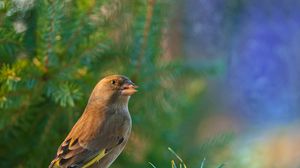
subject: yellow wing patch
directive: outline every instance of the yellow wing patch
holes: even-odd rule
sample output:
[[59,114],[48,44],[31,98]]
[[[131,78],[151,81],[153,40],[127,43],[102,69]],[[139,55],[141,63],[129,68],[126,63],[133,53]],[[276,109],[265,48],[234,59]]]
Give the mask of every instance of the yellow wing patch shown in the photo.
[[59,162],[61,160],[57,160],[54,165],[54,167],[60,167]]
[[56,160],[52,161],[52,162],[49,167],[50,168],[60,168],[59,161],[60,160]]
[[[70,147],[71,146],[74,145],[74,142],[76,141],[76,139],[73,139],[73,138],[70,141],[69,145],[68,146]],[[78,139],[77,140],[78,140]]]
[[103,150],[101,150],[97,156],[84,165],[83,166],[82,168],[87,168],[96,162],[97,162],[106,155],[105,149]]

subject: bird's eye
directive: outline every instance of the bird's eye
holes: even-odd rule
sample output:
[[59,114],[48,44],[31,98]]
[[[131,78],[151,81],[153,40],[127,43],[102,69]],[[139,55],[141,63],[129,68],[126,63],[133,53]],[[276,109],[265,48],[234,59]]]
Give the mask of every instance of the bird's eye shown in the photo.
[[117,81],[113,80],[112,79],[111,84],[115,85],[117,83],[115,82]]

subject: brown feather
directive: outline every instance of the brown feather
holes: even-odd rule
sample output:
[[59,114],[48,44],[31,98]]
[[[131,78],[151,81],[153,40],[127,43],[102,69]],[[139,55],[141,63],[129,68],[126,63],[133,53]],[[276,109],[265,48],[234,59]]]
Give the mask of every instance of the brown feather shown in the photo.
[[54,163],[58,162],[61,168],[74,167],[81,167],[86,163],[93,159],[101,150],[105,150],[106,155],[93,165],[90,167],[97,167],[106,168],[116,159],[123,149],[129,137],[131,129],[131,118],[128,109],[128,103],[129,97],[120,96],[118,89],[110,88],[107,83],[111,80],[116,78],[120,80],[119,82],[120,86],[129,79],[123,76],[114,76],[105,78],[98,83],[94,89],[90,97],[84,112],[80,118],[76,123],[59,148],[56,156],[49,167],[53,167]]

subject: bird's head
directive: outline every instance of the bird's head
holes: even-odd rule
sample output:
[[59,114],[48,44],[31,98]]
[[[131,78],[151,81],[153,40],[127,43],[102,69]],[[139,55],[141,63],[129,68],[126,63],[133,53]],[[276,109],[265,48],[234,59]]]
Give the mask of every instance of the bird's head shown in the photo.
[[124,103],[128,102],[129,97],[138,91],[136,90],[137,86],[127,77],[122,75],[112,75],[106,77],[99,81],[94,90],[90,99],[98,99],[104,101],[108,101],[111,103],[120,102],[121,104],[124,100],[125,101]]

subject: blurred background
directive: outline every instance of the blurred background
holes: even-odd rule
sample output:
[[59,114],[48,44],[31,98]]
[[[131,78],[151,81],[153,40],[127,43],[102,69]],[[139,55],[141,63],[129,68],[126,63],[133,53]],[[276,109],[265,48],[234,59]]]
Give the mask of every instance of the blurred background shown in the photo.
[[238,168],[300,168],[299,99],[300,79],[298,75],[300,71],[299,42],[300,44],[300,1],[292,0],[226,0],[93,0],[0,0],[0,167],[34,168],[47,167],[54,156],[58,147],[83,111],[91,91],[99,79],[109,74],[124,74],[140,86],[139,92],[131,98],[129,106],[133,120],[133,132],[125,150],[112,166],[113,168],[172,167],[172,159],[177,166],[183,163],[167,147],[172,148],[189,168],[215,168],[219,167]]

